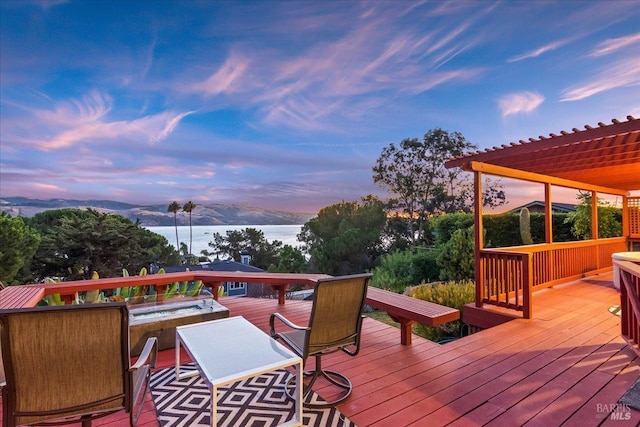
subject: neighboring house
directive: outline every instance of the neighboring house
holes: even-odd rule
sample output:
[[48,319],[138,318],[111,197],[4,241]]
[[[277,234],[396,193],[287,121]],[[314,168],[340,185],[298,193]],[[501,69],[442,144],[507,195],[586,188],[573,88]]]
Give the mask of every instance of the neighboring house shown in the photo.
[[[527,208],[532,213],[545,213],[545,205],[543,201],[533,201],[529,203],[510,210],[509,212],[518,214],[522,208]],[[576,211],[576,205],[567,203],[559,203],[553,202],[551,206],[552,206],[552,213],[571,213]]]
[[[169,266],[164,268],[166,273],[183,272],[187,270],[192,271],[218,271],[241,272],[264,272],[264,270],[249,264],[249,256],[243,253],[241,256],[241,262],[237,262],[232,260],[215,260],[212,262],[186,266]],[[245,282],[224,282],[224,294],[230,296],[247,296],[249,285],[253,287],[259,287],[261,293],[262,289],[262,284],[249,284]],[[256,292],[251,292],[252,295]]]

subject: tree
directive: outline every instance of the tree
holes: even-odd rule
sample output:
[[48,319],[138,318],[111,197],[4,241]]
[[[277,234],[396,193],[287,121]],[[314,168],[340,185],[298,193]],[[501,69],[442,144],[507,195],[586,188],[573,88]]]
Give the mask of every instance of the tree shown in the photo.
[[[590,192],[580,192],[577,197],[580,203],[577,206],[575,212],[569,213],[565,221],[572,224],[572,233],[576,238],[585,240],[592,239],[591,207],[592,201],[592,197]],[[621,218],[622,214],[620,209],[610,206],[605,201],[598,199],[597,215],[598,221],[598,238],[604,238],[622,236],[622,229]]]
[[474,252],[474,231],[473,226],[465,229],[458,229],[451,234],[451,239],[445,244],[438,248],[439,252],[437,258],[437,262],[440,267],[440,280],[448,280],[457,281],[474,278],[475,265]]
[[42,237],[42,241],[35,255],[32,266],[35,281],[50,276],[63,277],[69,280],[90,278],[93,271],[97,271],[101,277],[120,277],[124,268],[131,271],[138,271],[143,267],[147,267],[152,263],[160,266],[179,264],[179,255],[164,237],[150,231],[122,216],[102,213],[92,209],[83,210],[75,209],[63,209],[55,211],[47,211],[32,217],[31,225],[38,230]]
[[243,230],[228,230],[225,237],[219,233],[214,233],[213,241],[208,244],[213,250],[208,255],[226,256],[234,260],[240,260],[240,253],[246,250],[251,258],[251,264],[264,270],[268,270],[271,265],[278,265],[280,252],[283,243],[277,239],[270,243],[264,236],[263,231],[253,228],[247,228]]
[[177,214],[179,210],[180,212],[181,206],[177,201],[174,201],[169,204],[167,211],[172,212],[174,215],[174,223],[176,238],[176,250],[180,250],[180,245],[178,236],[177,221]]
[[306,260],[303,253],[299,248],[295,248],[290,245],[284,245],[280,251],[279,256],[279,260],[277,266],[273,265],[269,269],[270,272],[288,273],[301,273],[305,271],[306,265]]
[[383,251],[386,253],[392,253],[396,251],[404,251],[412,247],[412,243],[409,239],[408,226],[406,218],[404,218],[397,211],[388,213],[386,225],[382,233]]
[[189,256],[189,249],[185,242],[181,242],[180,245],[180,252],[185,259]]
[[28,267],[33,256],[40,242],[40,236],[37,231],[25,224],[21,217],[12,217],[5,212],[0,212],[0,282],[6,285],[12,285],[22,283],[25,275],[22,271]]
[[190,238],[189,250],[189,254],[193,253],[192,252],[192,213],[196,206],[196,204],[191,201],[189,201],[182,207],[183,211],[188,213],[189,215]]
[[319,211],[318,216],[305,223],[297,239],[305,244],[303,248],[310,254],[310,264],[313,270],[328,274],[337,275],[366,272],[372,268],[382,251],[381,233],[386,223],[385,203],[370,195],[361,199],[361,203],[344,201],[324,208]]
[[[443,163],[451,158],[477,148],[457,132],[449,133],[437,127],[427,132],[421,141],[417,138],[405,139],[397,146],[392,143],[384,148],[373,169],[373,181],[390,192],[389,209],[401,211],[407,222],[407,238],[414,247],[422,243],[429,243],[430,237],[426,232],[427,223],[432,217],[440,213],[467,212],[471,210],[473,197],[473,185],[460,168],[446,169]],[[504,192],[491,185],[486,188],[483,200],[484,205],[496,206],[504,202]]]

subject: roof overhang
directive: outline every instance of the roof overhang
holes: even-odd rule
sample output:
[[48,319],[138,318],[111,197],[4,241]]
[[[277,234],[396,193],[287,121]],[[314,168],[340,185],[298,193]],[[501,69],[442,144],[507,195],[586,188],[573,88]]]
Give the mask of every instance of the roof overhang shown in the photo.
[[[571,133],[562,131],[560,135],[551,134],[547,137],[541,136],[517,143],[512,143],[451,159],[445,163],[446,168],[461,167],[466,170],[475,170],[505,176],[510,176],[518,178],[535,181],[539,181],[544,177],[554,177],[554,183],[565,186],[617,194],[626,194],[630,191],[640,191],[640,120],[629,115],[624,123],[614,119],[611,125],[600,124],[595,128],[586,125],[584,130],[572,129]],[[491,171],[501,171],[504,173],[495,173]],[[496,166],[481,166],[480,164]]]

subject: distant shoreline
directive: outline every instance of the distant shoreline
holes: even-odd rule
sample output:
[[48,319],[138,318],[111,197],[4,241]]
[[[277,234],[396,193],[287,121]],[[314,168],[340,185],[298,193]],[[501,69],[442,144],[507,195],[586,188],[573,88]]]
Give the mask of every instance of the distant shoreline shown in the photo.
[[[255,224],[245,225],[200,225],[192,227],[193,241],[192,254],[200,254],[203,249],[211,249],[207,244],[213,240],[213,233],[218,233],[225,235],[227,230],[243,230],[247,228],[255,228],[262,231],[266,240],[271,243],[275,240],[281,241],[284,245],[299,246],[303,243],[297,241],[297,234],[299,234],[303,225],[301,224],[288,225],[284,224],[274,225],[259,225]],[[175,231],[175,227],[173,226],[155,226],[149,227],[145,226],[143,227],[166,238],[169,243],[174,247],[176,242]],[[178,226],[178,238],[181,243],[189,244],[189,226]]]
[[[0,199],[0,211],[7,212],[13,216],[31,217],[39,213],[49,210],[68,208],[85,209],[90,208],[102,212],[120,215],[145,227],[162,226],[174,226],[174,214],[167,210],[169,204],[147,205],[138,205],[106,200],[98,200],[32,199],[21,197],[5,197]],[[220,204],[204,204],[196,206],[190,217],[186,212],[179,211],[175,218],[179,226],[191,225],[206,226],[229,226],[258,225],[262,226],[275,225],[292,225],[303,224],[316,215],[309,213],[302,213]]]

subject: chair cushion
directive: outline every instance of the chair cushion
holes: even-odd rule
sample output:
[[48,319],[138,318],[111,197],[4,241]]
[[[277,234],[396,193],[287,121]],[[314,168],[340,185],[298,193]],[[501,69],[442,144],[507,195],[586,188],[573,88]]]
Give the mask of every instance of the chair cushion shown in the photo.
[[305,341],[306,331],[302,330],[290,330],[292,331],[283,332],[279,334],[283,341],[285,341],[289,346],[298,356],[303,357],[304,355],[304,347]]

